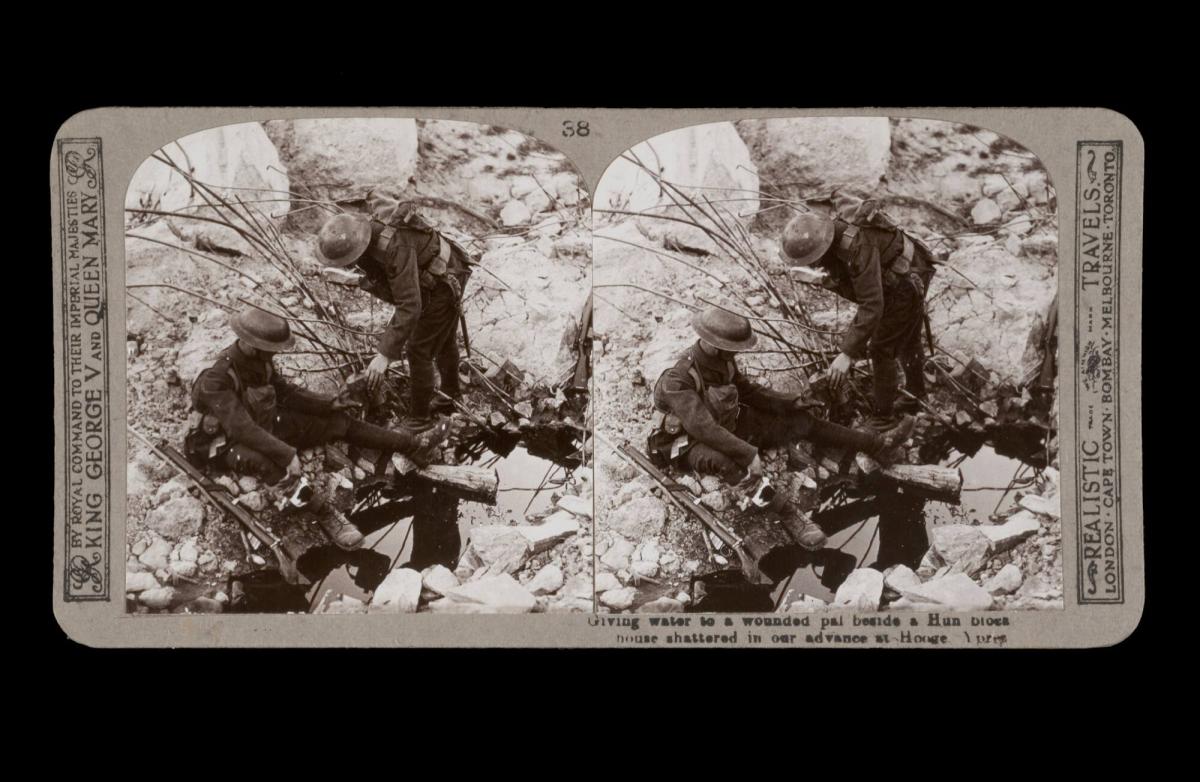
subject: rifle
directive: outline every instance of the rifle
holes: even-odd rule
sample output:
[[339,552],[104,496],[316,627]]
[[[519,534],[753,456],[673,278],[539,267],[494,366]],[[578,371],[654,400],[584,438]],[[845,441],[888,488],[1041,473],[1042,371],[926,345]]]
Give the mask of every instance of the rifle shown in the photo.
[[669,500],[683,511],[699,520],[703,525],[737,553],[744,576],[753,583],[768,584],[773,582],[762,573],[758,563],[769,551],[768,547],[753,538],[743,538],[738,536],[714,515],[694,501],[686,488],[667,477],[652,464],[646,456],[626,443],[617,449],[618,453],[651,477],[664,491]]
[[580,322],[577,341],[578,355],[572,386],[575,390],[588,391],[589,358],[593,313],[593,299],[589,293]]
[[307,586],[310,582],[300,573],[296,565],[296,556],[288,550],[286,543],[257,522],[250,512],[234,503],[223,488],[211,481],[174,448],[164,442],[156,446],[137,430],[130,427],[133,432],[161,458],[168,462],[195,484],[202,494],[206,498],[219,509],[231,516],[251,534],[269,547],[278,561],[280,573],[287,583]]

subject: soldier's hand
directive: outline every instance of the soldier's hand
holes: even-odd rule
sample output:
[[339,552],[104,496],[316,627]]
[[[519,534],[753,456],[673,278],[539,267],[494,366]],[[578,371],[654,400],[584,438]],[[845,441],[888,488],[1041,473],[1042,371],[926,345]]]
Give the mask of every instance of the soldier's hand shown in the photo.
[[747,480],[752,480],[756,481],[762,476],[764,469],[760,456],[756,453],[752,461],[747,468]]
[[838,390],[846,380],[852,365],[852,359],[844,353],[839,353],[830,366],[828,373],[830,384],[834,390]]
[[377,354],[371,361],[366,370],[366,378],[369,391],[373,394],[382,386],[390,361],[387,357],[381,354]]

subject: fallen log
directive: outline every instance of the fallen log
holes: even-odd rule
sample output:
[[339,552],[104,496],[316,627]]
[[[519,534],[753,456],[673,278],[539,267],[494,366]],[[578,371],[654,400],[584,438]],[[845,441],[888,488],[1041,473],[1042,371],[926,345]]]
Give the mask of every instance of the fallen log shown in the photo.
[[496,470],[469,465],[442,465],[434,464],[421,468],[403,454],[393,454],[391,462],[398,475],[415,477],[425,482],[450,491],[465,498],[491,505],[495,504],[498,487],[498,474]]
[[895,464],[884,468],[874,459],[864,454],[857,454],[856,463],[864,475],[879,473],[884,477],[901,485],[934,495],[940,498],[960,498],[963,479],[960,469],[935,465]]

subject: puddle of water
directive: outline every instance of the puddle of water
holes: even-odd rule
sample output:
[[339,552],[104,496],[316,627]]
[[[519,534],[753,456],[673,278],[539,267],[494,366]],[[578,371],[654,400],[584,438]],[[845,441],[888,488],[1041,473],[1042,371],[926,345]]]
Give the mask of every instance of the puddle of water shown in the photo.
[[398,489],[382,481],[360,488],[359,503],[348,516],[366,536],[363,545],[355,551],[344,551],[331,544],[311,548],[298,559],[299,570],[313,583],[307,589],[284,584],[276,571],[260,571],[244,581],[239,610],[247,612],[311,611],[327,592],[333,601],[339,594],[366,602],[391,570],[402,565],[420,570],[438,563],[453,569],[467,544],[471,527],[483,524],[508,524],[550,508],[553,490],[562,486],[573,463],[569,456],[541,448],[538,456],[514,440],[487,443],[479,441],[462,446],[460,456],[470,457],[471,464],[496,469],[499,487],[495,506],[462,499],[431,487]]
[[761,563],[765,573],[782,581],[773,594],[777,602],[789,590],[793,599],[800,595],[808,595],[831,602],[838,587],[853,570],[860,567],[871,567],[880,570],[900,563],[916,569],[928,548],[929,535],[933,527],[945,524],[986,522],[994,512],[1001,512],[1015,504],[1015,491],[1004,491],[1019,472],[1023,480],[1033,476],[1035,470],[1017,459],[999,454],[992,446],[981,446],[972,456],[953,451],[939,462],[944,465],[956,466],[963,471],[964,487],[959,504],[922,498],[896,490],[890,493],[836,504],[828,503],[812,515],[829,537],[826,549],[811,553],[789,547],[774,552]]

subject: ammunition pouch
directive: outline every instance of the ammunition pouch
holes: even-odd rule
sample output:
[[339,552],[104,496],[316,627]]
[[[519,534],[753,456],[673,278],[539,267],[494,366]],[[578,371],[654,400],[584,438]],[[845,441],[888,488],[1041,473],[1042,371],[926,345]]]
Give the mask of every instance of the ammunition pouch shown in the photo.
[[218,419],[214,416],[194,411],[189,421],[189,430],[185,436],[184,445],[184,454],[188,461],[200,469],[220,457],[229,450],[230,445],[221,427]]
[[661,469],[665,469],[687,452],[691,442],[679,418],[672,413],[655,410],[652,420],[652,430],[647,441],[647,452],[652,462]]

